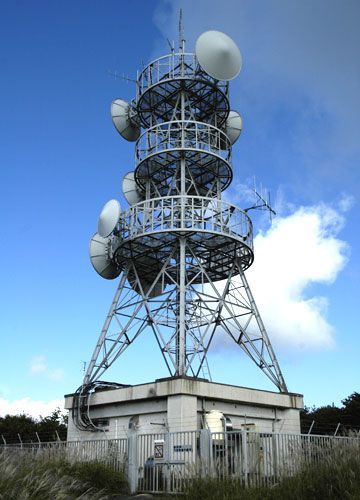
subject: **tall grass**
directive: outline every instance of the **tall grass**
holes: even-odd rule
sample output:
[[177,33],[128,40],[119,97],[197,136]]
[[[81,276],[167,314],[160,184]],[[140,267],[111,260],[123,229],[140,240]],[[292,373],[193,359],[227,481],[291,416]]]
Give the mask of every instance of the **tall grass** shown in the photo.
[[0,454],[0,500],[48,500],[76,499],[97,500],[107,498],[109,494],[124,493],[128,491],[126,480],[123,473],[114,471],[105,465],[97,462],[80,462],[70,463],[66,458],[64,450],[59,450],[55,453],[37,452],[5,449]]
[[336,499],[343,500],[347,499],[360,500],[360,455],[359,450],[344,447],[334,451],[333,455],[329,458],[324,459],[321,463],[302,466],[298,473],[291,477],[286,477],[273,486],[245,489],[239,480],[225,479],[221,480],[213,479],[196,479],[192,480],[181,500],[305,500],[319,500]]

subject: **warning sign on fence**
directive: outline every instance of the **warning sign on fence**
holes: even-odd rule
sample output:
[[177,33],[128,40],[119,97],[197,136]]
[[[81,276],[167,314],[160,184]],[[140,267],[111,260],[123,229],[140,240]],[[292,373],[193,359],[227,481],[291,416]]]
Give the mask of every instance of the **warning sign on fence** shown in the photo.
[[156,460],[160,460],[164,459],[164,440],[155,440],[154,443],[154,459]]

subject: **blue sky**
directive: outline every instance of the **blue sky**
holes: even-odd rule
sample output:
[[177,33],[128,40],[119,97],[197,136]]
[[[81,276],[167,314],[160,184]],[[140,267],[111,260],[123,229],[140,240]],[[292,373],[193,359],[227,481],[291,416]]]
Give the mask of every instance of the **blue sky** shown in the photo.
[[[2,270],[0,330],[1,339],[0,414],[9,411],[46,412],[52,403],[81,384],[83,361],[88,361],[117,285],[102,279],[93,271],[88,258],[88,240],[95,231],[100,208],[108,199],[117,198],[126,206],[120,190],[122,176],[134,166],[134,145],[123,141],[112,126],[109,109],[112,100],[119,97],[129,100],[134,96],[134,85],[108,76],[108,69],[135,77],[143,62],[168,53],[166,38],[177,40],[178,9],[182,5],[188,50],[192,52],[196,38],[206,29],[218,29],[232,36],[243,54],[243,69],[231,86],[231,106],[243,115],[244,131],[233,152],[234,181],[226,196],[241,206],[246,206],[246,187],[254,177],[271,191],[279,215],[271,228],[261,216],[256,219],[256,228],[260,233],[255,244],[255,261],[250,279],[290,390],[304,394],[306,405],[336,403],[354,391],[360,391],[358,361],[360,350],[358,327],[360,265],[359,248],[360,145],[358,119],[360,107],[359,2],[321,1],[310,2],[272,1],[140,1],[134,2],[117,1],[3,2],[0,23],[1,110],[0,119],[0,172],[2,237],[0,243]],[[168,375],[152,338],[142,338],[116,363],[107,378],[132,385]],[[217,344],[209,360],[214,381],[271,389],[264,375],[247,361],[235,347]]]

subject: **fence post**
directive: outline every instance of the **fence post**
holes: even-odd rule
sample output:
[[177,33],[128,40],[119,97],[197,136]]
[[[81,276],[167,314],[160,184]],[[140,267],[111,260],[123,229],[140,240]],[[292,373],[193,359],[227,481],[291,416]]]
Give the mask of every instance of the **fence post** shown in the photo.
[[248,433],[246,430],[242,430],[241,433],[242,456],[242,471],[244,479],[244,486],[247,487],[248,485],[249,463],[248,456],[248,443],[247,439],[248,437]]
[[315,423],[315,420],[313,420],[310,427],[308,431],[308,435],[310,435],[313,427]]
[[211,434],[209,429],[201,429],[200,432],[200,471],[201,477],[206,477],[210,475],[211,453]]
[[278,481],[280,476],[279,469],[279,462],[278,449],[279,451],[278,443],[278,439],[280,438],[279,434],[272,433],[272,449],[273,455],[272,453],[273,467],[273,474],[276,481]]
[[128,477],[130,492],[132,494],[137,492],[138,484],[138,475],[137,452],[137,446],[138,442],[136,434],[129,434],[128,439]]
[[3,435],[1,435],[2,439],[3,442],[5,446],[7,445],[6,441]]
[[22,449],[23,447],[23,445],[20,434],[18,432],[18,436],[21,446]]
[[163,467],[165,479],[165,490],[168,494],[171,490],[171,479],[170,460],[171,456],[170,441],[170,434],[168,429],[167,428],[167,432],[164,436],[164,453],[165,463]]
[[37,432],[35,432],[38,442],[39,448],[41,447],[41,441]]

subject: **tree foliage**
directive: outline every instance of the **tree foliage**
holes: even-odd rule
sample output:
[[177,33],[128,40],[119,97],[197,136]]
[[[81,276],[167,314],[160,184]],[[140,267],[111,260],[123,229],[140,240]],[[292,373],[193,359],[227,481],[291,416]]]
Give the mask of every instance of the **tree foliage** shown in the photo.
[[42,442],[51,441],[56,441],[58,437],[62,440],[66,440],[67,426],[67,417],[61,413],[60,407],[53,411],[51,415],[37,419],[25,414],[15,415],[7,415],[4,417],[0,417],[0,438],[8,443],[19,443],[20,441],[25,442],[38,442],[38,437]]
[[313,421],[314,423],[311,430],[311,434],[334,434],[334,433],[338,427],[338,434],[347,434],[352,431],[360,432],[360,393],[354,392],[349,396],[342,400],[342,407],[338,407],[333,404],[317,408],[315,407],[311,408],[307,407],[301,412],[301,431],[304,433],[308,433]]

